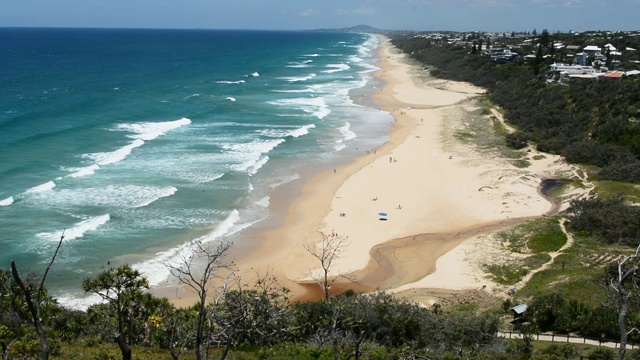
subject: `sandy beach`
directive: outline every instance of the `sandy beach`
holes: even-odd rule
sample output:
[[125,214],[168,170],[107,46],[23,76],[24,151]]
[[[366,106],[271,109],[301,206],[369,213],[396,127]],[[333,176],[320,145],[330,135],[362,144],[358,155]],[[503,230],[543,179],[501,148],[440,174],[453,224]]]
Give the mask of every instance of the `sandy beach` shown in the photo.
[[473,145],[459,141],[459,134],[474,133],[469,118],[478,106],[474,99],[485,91],[469,84],[431,78],[426,71],[411,63],[382,36],[377,75],[386,83],[374,96],[375,103],[394,116],[394,126],[387,143],[376,149],[363,149],[363,155],[348,164],[318,175],[305,184],[301,195],[290,204],[282,226],[270,231],[253,243],[262,245],[246,254],[234,254],[241,273],[269,271],[278,277],[281,284],[291,289],[294,300],[314,298],[309,293],[318,289],[311,279],[320,264],[304,247],[322,242],[322,236],[336,236],[346,240],[346,246],[340,257],[331,266],[332,275],[347,274],[353,282],[342,283],[339,287],[365,291],[382,289],[394,292],[413,291],[417,289],[475,289],[495,286],[478,271],[477,263],[487,254],[481,242],[481,235],[554,211],[553,205],[538,192],[542,179],[567,177],[574,169],[559,158],[546,154],[531,162],[531,167],[517,168],[510,159],[477,151]]

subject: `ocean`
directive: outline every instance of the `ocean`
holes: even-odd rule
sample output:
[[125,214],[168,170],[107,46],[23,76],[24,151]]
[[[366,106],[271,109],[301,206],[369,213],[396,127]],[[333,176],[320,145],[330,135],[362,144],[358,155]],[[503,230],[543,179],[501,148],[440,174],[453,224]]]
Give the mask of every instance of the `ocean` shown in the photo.
[[169,274],[163,264],[182,253],[190,241],[232,241],[241,245],[248,232],[277,218],[270,206],[273,190],[302,183],[315,173],[337,166],[385,142],[393,119],[388,113],[378,110],[369,99],[380,83],[374,76],[378,38],[367,33],[185,30],[0,28],[0,268],[8,269],[12,259],[22,271],[43,273],[64,230],[64,243],[47,280],[47,288],[64,305],[81,308],[89,302],[81,288],[82,279],[110,267],[129,263],[148,277],[152,286],[166,282]]

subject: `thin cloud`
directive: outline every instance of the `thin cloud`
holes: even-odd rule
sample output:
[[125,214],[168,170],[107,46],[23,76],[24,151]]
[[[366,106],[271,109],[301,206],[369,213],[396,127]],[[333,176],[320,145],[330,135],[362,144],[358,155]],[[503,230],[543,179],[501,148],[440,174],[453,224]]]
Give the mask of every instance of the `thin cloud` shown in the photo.
[[318,16],[322,14],[322,12],[318,10],[314,9],[304,9],[296,13],[299,15],[297,16],[307,17],[314,16]]
[[521,2],[514,0],[399,0],[398,3],[403,3],[415,5],[447,6],[448,7],[452,5],[457,6],[461,6],[465,7],[469,6],[478,7],[516,7],[522,4]]
[[371,15],[377,13],[377,8],[373,7],[370,7],[363,6],[353,9],[339,8],[334,11],[334,15],[342,16],[351,15]]

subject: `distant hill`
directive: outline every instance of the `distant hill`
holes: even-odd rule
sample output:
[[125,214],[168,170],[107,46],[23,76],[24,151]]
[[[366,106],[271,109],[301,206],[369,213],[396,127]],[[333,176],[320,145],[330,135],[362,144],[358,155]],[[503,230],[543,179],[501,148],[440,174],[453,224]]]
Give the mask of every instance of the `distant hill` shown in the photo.
[[320,31],[341,32],[347,32],[370,33],[383,33],[387,32],[386,30],[382,30],[368,25],[359,25],[355,26],[343,28],[325,29],[317,29],[312,31]]

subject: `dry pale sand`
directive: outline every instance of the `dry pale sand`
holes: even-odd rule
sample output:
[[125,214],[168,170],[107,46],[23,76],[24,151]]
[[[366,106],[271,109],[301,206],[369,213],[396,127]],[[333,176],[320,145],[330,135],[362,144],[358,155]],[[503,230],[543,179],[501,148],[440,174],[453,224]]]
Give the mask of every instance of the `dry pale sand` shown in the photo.
[[322,241],[322,235],[336,234],[347,239],[347,247],[331,268],[333,275],[349,273],[355,282],[340,285],[365,291],[380,289],[402,291],[419,288],[457,289],[476,288],[489,284],[473,265],[484,254],[478,242],[482,235],[544,214],[552,210],[552,204],[538,193],[541,179],[561,177],[572,171],[571,167],[556,157],[547,155],[524,169],[514,167],[509,160],[495,156],[489,157],[452,138],[457,131],[468,131],[465,117],[474,106],[473,99],[484,91],[469,84],[429,78],[422,69],[410,63],[382,37],[377,75],[387,83],[375,96],[375,102],[395,117],[395,124],[387,143],[346,165],[315,177],[304,186],[302,193],[289,207],[283,226],[269,232],[258,242],[262,247],[237,257],[237,263],[242,272],[253,271],[264,273],[267,269],[278,277],[281,283],[293,291],[294,298],[302,299],[317,287],[307,282],[320,263],[305,250],[305,244],[314,244]]

